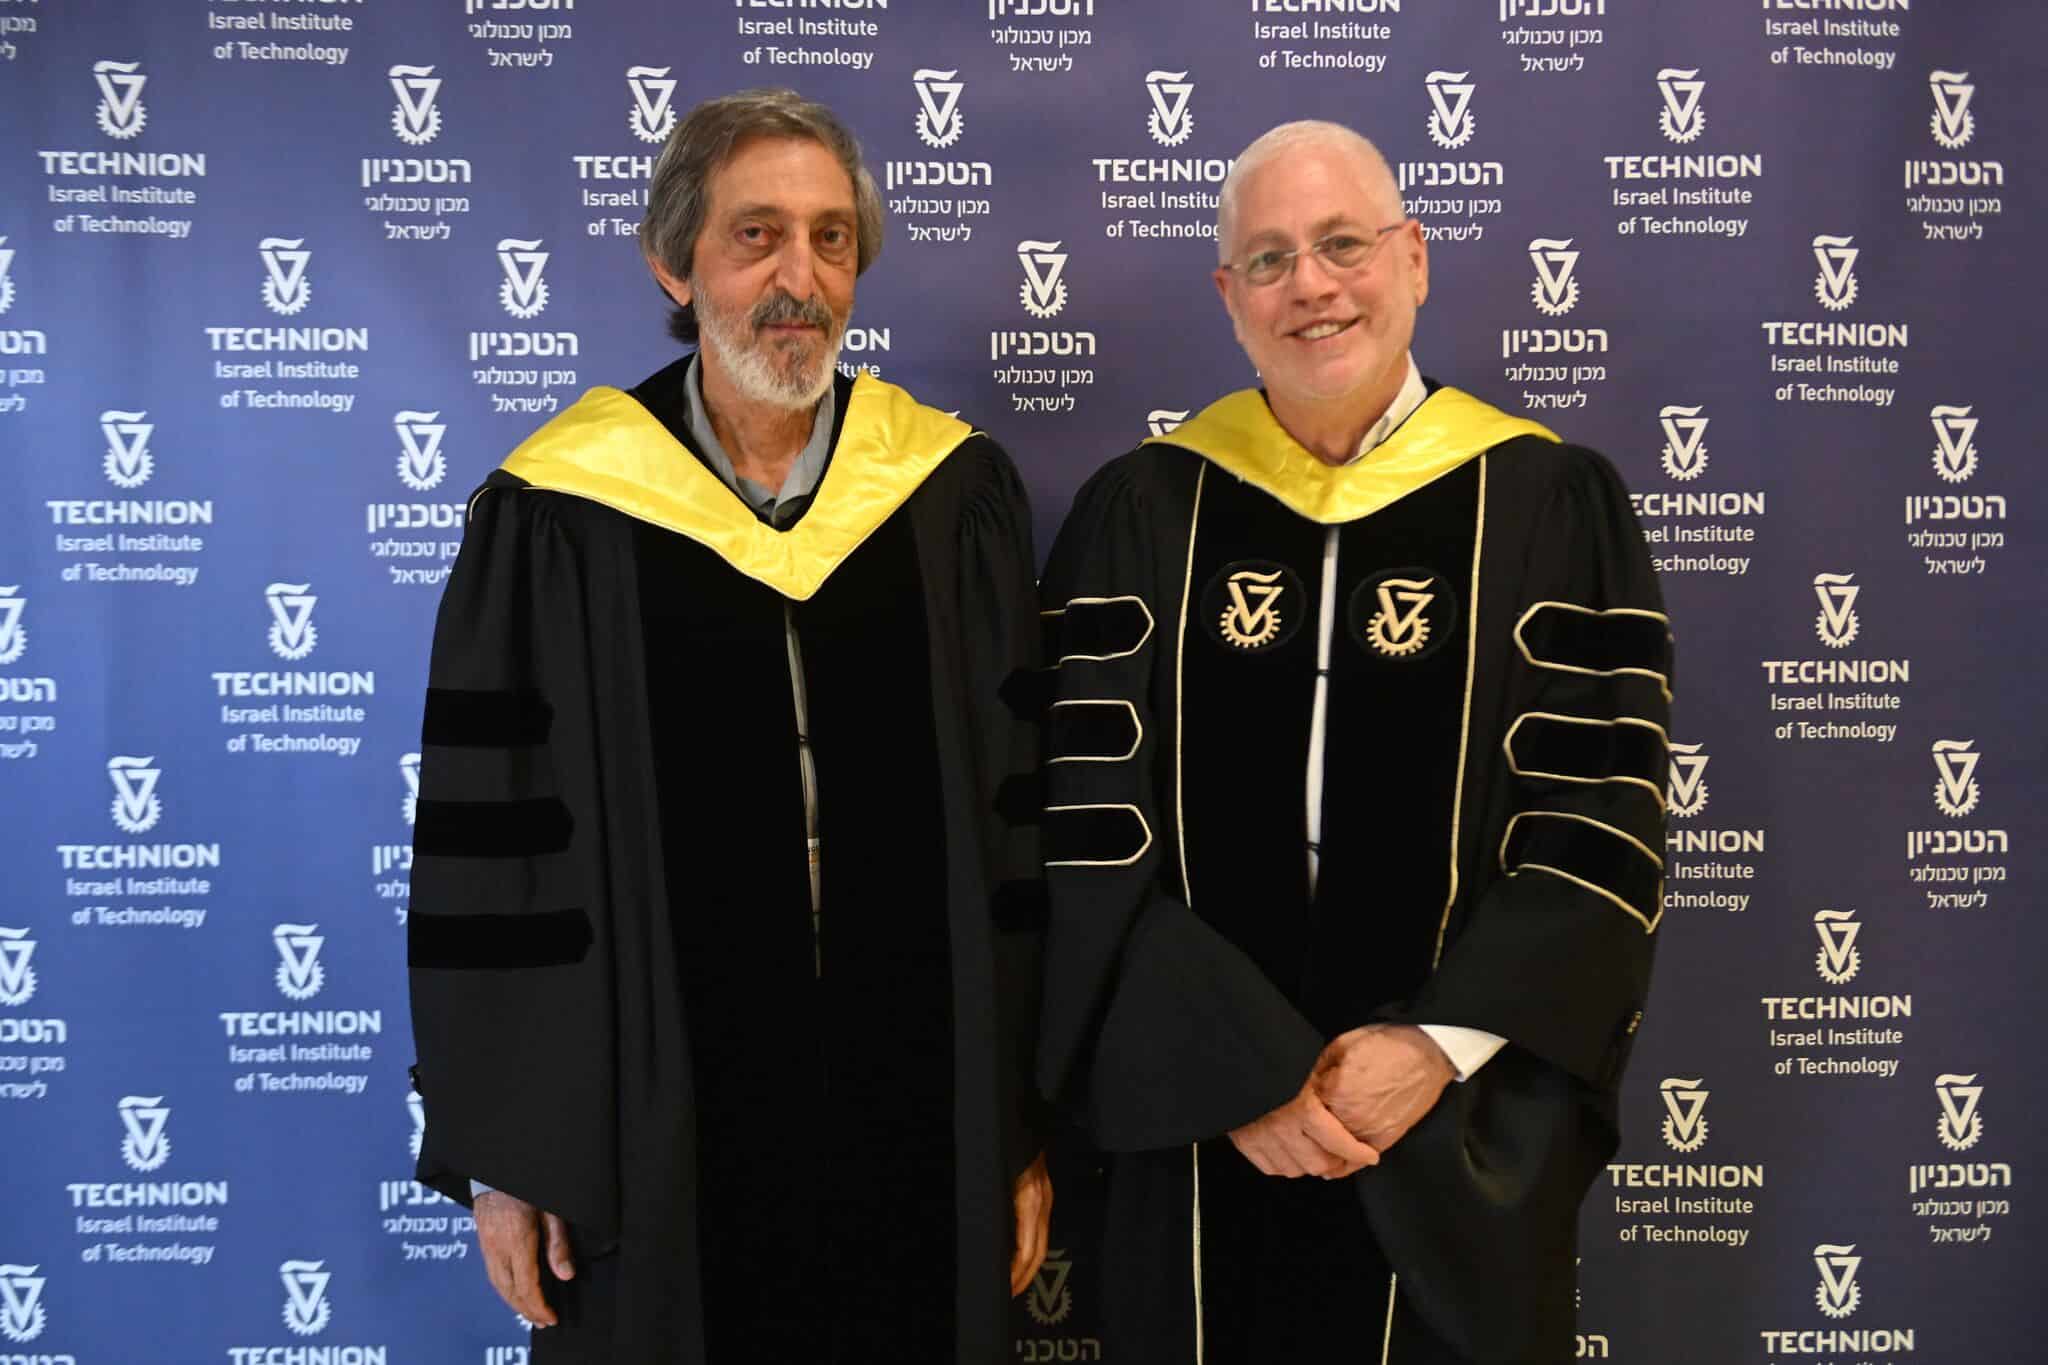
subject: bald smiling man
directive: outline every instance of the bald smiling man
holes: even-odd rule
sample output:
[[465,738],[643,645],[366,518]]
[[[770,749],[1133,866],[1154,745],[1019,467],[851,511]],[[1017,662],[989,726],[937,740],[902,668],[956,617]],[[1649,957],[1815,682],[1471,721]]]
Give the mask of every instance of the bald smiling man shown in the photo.
[[1376,148],[1341,125],[1297,122],[1268,131],[1240,156],[1222,190],[1215,290],[1264,387],[1236,392],[1104,467],[1079,494],[1041,582],[1058,682],[1047,725],[1045,849],[1052,902],[1039,1079],[1111,1155],[1104,1275],[1119,1359],[1160,1365],[1378,1361],[1393,1365],[1552,1365],[1572,1359],[1576,1210],[1616,1143],[1615,1092],[1646,996],[1661,897],[1671,640],[1650,564],[1622,485],[1602,457],[1421,374],[1409,346],[1431,283],[1427,245]]

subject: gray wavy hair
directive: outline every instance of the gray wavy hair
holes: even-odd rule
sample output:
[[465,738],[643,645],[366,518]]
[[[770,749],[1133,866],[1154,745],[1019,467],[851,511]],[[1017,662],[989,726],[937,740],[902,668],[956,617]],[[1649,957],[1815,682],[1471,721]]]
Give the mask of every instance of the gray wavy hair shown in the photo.
[[[852,133],[830,109],[787,88],[746,90],[700,103],[670,133],[651,174],[646,212],[638,232],[643,254],[680,278],[690,277],[695,246],[707,219],[710,178],[729,162],[740,144],[754,137],[800,138],[817,142],[834,155],[853,184],[856,213],[857,274],[864,273],[881,251],[884,225],[883,201]],[[669,319],[669,331],[679,342],[696,344],[699,329],[692,307],[676,306]]]

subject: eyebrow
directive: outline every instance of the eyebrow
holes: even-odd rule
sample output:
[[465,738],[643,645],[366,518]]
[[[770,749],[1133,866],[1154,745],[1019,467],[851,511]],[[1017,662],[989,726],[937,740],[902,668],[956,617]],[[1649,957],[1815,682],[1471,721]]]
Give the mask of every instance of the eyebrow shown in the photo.
[[[1358,225],[1351,215],[1341,213],[1328,216],[1311,225],[1309,241],[1313,242],[1339,228]],[[1247,249],[1256,250],[1267,244],[1286,240],[1285,234],[1277,229],[1267,229],[1246,239],[1243,245]]]
[[[754,217],[785,221],[792,216],[784,206],[764,202],[736,204],[725,216],[728,221]],[[856,217],[852,207],[833,206],[817,214],[818,220],[825,221],[840,219],[851,221]]]

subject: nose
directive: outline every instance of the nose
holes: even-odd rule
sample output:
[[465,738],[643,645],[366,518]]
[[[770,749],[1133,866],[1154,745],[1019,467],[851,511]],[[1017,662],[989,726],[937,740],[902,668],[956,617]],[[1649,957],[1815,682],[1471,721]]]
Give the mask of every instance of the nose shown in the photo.
[[1311,249],[1304,248],[1294,258],[1287,282],[1291,297],[1306,300],[1321,299],[1337,291],[1337,278],[1335,272]]
[[776,257],[776,283],[795,299],[808,300],[816,294],[816,258],[810,241],[802,233],[791,233],[785,240]]

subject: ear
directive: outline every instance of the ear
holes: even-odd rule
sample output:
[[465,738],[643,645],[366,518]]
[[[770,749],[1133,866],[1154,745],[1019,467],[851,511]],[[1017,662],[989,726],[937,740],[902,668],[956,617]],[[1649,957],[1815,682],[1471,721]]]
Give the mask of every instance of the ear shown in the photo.
[[1419,308],[1426,302],[1429,290],[1429,271],[1427,243],[1419,221],[1411,220],[1406,231],[1412,231],[1412,242],[1403,245],[1410,253],[1411,273],[1414,284],[1414,305]]
[[673,274],[657,261],[648,260],[649,269],[663,290],[678,307],[689,307],[692,301],[692,293],[688,281]]

